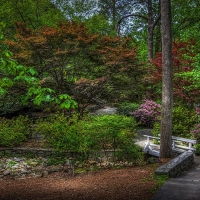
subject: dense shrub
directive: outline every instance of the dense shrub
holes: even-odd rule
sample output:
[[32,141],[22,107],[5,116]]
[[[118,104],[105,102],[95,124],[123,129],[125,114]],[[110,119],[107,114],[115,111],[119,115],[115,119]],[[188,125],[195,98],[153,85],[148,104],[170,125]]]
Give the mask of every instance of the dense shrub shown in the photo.
[[198,124],[195,124],[190,133],[192,137],[193,138],[197,140],[197,144],[195,145],[196,151],[195,153],[199,155],[200,155],[200,123],[196,123]]
[[78,129],[78,125],[77,123],[76,123],[77,119],[75,115],[74,117],[69,120],[68,121],[67,117],[61,114],[58,114],[51,117],[45,119],[41,119],[36,122],[36,133],[43,135],[43,136],[51,147],[58,149],[65,149],[63,148],[69,149],[73,151],[77,151],[80,142],[77,134],[78,134],[76,130],[74,130],[74,128],[73,123],[77,125],[75,128]]
[[51,146],[52,147],[61,150],[70,150],[86,154],[90,152],[95,152],[100,150],[113,149],[114,153],[118,148],[125,154],[132,158],[137,158],[140,154],[139,147],[135,145],[133,139],[137,135],[134,133],[134,129],[137,125],[135,121],[132,117],[128,117],[120,115],[113,115],[93,116],[89,115],[81,120],[77,120],[76,116],[73,116],[70,120],[66,120],[65,116],[58,115],[48,120],[45,120],[38,122],[37,131],[44,136]]
[[195,110],[191,109],[181,105],[174,107],[172,111],[172,119],[173,127],[172,131],[173,135],[183,137],[189,138],[191,137],[190,132],[191,128],[194,126],[195,120]]
[[[192,127],[193,127],[195,120],[194,121],[195,114],[196,113],[192,110],[186,107],[184,107],[181,105],[173,108],[172,113],[172,126],[173,124],[172,130],[172,134],[175,136],[183,137],[187,138],[191,138],[190,132]],[[161,125],[159,121],[154,124],[152,133],[153,133],[154,136],[159,136],[157,135],[161,133]]]
[[194,128],[190,131],[190,133],[194,139],[196,139],[200,144],[200,123],[196,124],[195,124]]
[[21,145],[30,135],[31,130],[30,129],[30,122],[27,117],[20,116],[20,117],[13,119],[9,119],[1,118],[0,123],[0,146],[5,147],[12,147]]
[[157,103],[150,100],[143,100],[144,103],[140,105],[139,109],[133,112],[132,114],[137,120],[139,122],[143,125],[144,125],[151,128],[156,121],[158,121],[158,117],[160,116],[161,112],[161,108],[160,104],[157,104]]
[[158,121],[154,123],[153,127],[152,134],[157,137],[161,132],[161,123],[162,122]]
[[135,110],[139,109],[140,105],[135,103],[125,102],[122,103],[117,106],[117,112],[118,114],[122,114],[128,116],[130,116]]
[[83,125],[83,129],[82,132],[86,138],[85,138],[87,142],[86,143],[87,148],[100,150],[113,149],[115,153],[118,148],[122,151],[120,153],[124,155],[129,157],[136,158],[139,154],[137,146],[134,143],[133,138],[137,135],[133,132],[136,126],[136,122],[133,118],[120,115],[104,115],[102,116],[95,116],[91,117],[89,121],[82,121]]
[[197,140],[197,144],[195,146],[197,155],[198,154],[200,154],[200,118],[199,109],[200,108],[196,107],[196,114],[194,119],[195,123],[190,132],[190,133],[192,137],[193,138]]

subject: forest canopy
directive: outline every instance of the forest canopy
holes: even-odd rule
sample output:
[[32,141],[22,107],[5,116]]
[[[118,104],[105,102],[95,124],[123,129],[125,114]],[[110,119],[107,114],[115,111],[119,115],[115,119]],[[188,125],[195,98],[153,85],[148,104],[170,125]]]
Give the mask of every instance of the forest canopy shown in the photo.
[[[88,105],[105,103],[110,104],[117,104],[126,101],[140,103],[142,99],[149,98],[160,103],[161,97],[161,81],[162,74],[161,64],[162,60],[161,41],[160,0],[154,0],[143,1],[117,0],[112,1],[104,0],[76,0],[72,1],[58,0],[51,1],[47,0],[33,1],[12,0],[3,2],[0,13],[1,25],[1,79],[0,115],[3,116],[10,113],[20,112],[24,110],[45,109],[49,104],[51,108],[63,107],[68,109],[73,108],[82,113]],[[200,60],[198,44],[199,36],[198,32],[199,22],[199,3],[195,0],[188,0],[187,3],[173,0],[172,5],[173,59],[173,90],[174,102],[189,105],[199,103],[199,64]]]

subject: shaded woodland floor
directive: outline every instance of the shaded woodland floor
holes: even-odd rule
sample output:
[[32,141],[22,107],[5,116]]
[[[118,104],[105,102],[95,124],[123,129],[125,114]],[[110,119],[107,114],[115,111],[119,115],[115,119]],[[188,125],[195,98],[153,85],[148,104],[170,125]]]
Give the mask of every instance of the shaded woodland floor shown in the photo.
[[51,174],[46,177],[34,178],[2,180],[0,182],[0,199],[3,200],[73,200],[84,200],[82,199],[91,200],[133,200],[150,200],[153,196],[156,190],[156,183],[153,177],[154,170],[159,166],[152,163],[151,165],[131,167],[132,168],[113,169],[103,170],[99,172],[93,172],[82,175],[78,175],[74,177],[69,177],[63,172],[56,172]]

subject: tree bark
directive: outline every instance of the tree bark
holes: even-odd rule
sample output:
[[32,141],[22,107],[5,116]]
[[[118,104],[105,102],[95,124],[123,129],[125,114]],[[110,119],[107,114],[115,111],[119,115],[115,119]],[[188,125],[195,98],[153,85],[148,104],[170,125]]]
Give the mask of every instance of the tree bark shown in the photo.
[[161,18],[162,40],[162,102],[161,123],[161,134],[160,155],[160,159],[172,158],[172,103],[172,41],[171,20],[171,4],[170,0],[161,0]]
[[151,62],[153,58],[153,29],[154,31],[153,22],[153,11],[152,4],[152,0],[148,0],[148,61]]

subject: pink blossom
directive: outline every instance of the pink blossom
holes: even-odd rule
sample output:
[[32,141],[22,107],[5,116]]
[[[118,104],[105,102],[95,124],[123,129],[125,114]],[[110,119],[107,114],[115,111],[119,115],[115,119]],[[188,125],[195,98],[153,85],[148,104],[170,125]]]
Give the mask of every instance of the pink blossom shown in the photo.
[[197,106],[196,108],[196,114],[198,115],[199,114],[199,110]]

